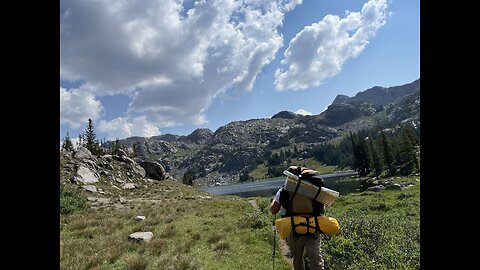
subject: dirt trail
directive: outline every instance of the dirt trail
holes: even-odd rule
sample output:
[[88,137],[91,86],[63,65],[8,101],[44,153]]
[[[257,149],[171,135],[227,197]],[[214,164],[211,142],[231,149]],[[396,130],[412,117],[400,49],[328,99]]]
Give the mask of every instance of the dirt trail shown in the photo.
[[[280,248],[281,253],[283,257],[292,268],[293,270],[293,259],[290,255],[289,248],[286,241],[279,238],[277,233],[277,238],[278,244]],[[253,199],[248,201],[252,206],[255,209],[259,211],[260,211],[258,204],[255,199]]]

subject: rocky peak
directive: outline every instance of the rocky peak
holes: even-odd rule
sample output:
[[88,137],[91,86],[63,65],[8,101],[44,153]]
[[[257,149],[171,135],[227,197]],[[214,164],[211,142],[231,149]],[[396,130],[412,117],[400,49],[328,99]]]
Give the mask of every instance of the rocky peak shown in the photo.
[[371,103],[354,100],[350,100],[343,103],[332,104],[320,115],[321,123],[331,127],[338,126],[363,116],[370,116],[377,112],[377,110]]
[[180,138],[180,140],[192,143],[200,144],[204,144],[208,142],[212,137],[214,133],[210,129],[206,128],[199,128],[197,129],[187,136]]
[[342,103],[346,103],[350,101],[360,101],[372,103],[375,107],[384,106],[393,102],[399,98],[420,91],[420,78],[410,83],[399,86],[389,87],[388,88],[379,86],[375,86],[362,92],[358,92],[354,97],[349,97],[345,95],[338,95],[332,103],[334,105]]
[[342,95],[340,94],[339,96],[338,94],[334,100],[331,105],[335,105],[335,104],[347,102],[350,98],[350,97],[346,95]]
[[174,142],[178,140],[180,136],[179,135],[169,134],[165,134],[157,136],[153,136],[149,139],[154,140],[159,140],[169,142]]
[[420,79],[419,79],[407,84],[399,86],[389,87],[388,88],[376,86],[372,88],[366,90],[362,92],[357,93],[352,99],[362,101],[369,102],[377,106],[381,105],[382,106],[386,105],[393,102],[397,99],[406,95],[414,93],[420,91]]
[[288,111],[282,111],[272,116],[271,119],[279,118],[288,119],[293,119],[297,118],[297,115],[295,113]]

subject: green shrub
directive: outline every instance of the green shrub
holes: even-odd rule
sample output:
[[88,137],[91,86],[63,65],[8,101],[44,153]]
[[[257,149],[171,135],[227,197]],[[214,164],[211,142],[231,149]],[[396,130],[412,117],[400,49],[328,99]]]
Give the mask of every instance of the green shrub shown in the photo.
[[260,229],[267,226],[271,224],[271,222],[267,216],[259,211],[255,210],[250,210],[252,211],[245,212],[239,221],[239,225],[241,228],[245,228]]
[[257,198],[257,203],[259,207],[262,212],[263,213],[270,214],[270,210],[271,198],[269,197],[261,197]]
[[85,209],[88,207],[86,197],[82,196],[80,192],[77,188],[70,186],[67,184],[60,184],[60,214],[70,214],[76,211]]

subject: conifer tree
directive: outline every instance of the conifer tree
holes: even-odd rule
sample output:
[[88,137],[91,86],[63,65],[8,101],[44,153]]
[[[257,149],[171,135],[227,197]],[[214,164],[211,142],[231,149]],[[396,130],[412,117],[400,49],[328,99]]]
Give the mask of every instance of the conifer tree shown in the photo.
[[102,154],[102,150],[100,147],[98,140],[96,139],[96,135],[94,130],[93,123],[91,119],[88,119],[88,124],[85,131],[84,138],[84,142],[85,148],[86,148],[94,155],[100,155]]
[[394,162],[394,158],[392,149],[390,143],[386,137],[386,136],[383,130],[381,130],[380,133],[380,142],[382,147],[383,161],[384,165],[386,168],[386,176],[390,176],[395,175],[396,171],[396,170]]
[[402,175],[408,175],[417,171],[418,167],[418,162],[415,151],[415,146],[413,141],[412,141],[410,132],[408,128],[404,126],[398,136],[397,141],[396,162],[399,169],[399,173]]
[[77,144],[77,148],[80,147],[84,147],[84,143],[83,136],[82,134],[79,134],[79,136]]
[[118,138],[117,137],[113,144],[111,149],[111,153],[115,155],[118,155],[119,150],[122,150],[122,147],[120,143]]
[[359,132],[358,135],[358,141],[357,148],[358,146],[357,152],[359,159],[359,166],[360,164],[359,170],[359,174],[361,175],[365,175],[369,174],[371,170],[370,167],[370,162],[366,143],[365,139],[365,135],[361,132]]
[[195,175],[193,171],[190,169],[188,169],[184,174],[182,178],[183,185],[184,184],[192,186],[193,184],[193,180],[195,179]]
[[70,151],[70,152],[74,150],[73,148],[73,144],[69,136],[68,130],[67,133],[65,137],[64,138],[62,145],[62,149],[67,150],[65,151]]
[[365,145],[365,142],[361,135],[357,134],[357,137],[358,143],[355,142],[352,132],[350,130],[350,135],[352,143],[353,149],[353,169],[359,173],[359,175],[364,176],[368,174],[370,170],[369,169],[369,164],[368,157]]
[[357,147],[354,140],[352,132],[350,130],[350,137],[352,145],[353,159],[352,169],[356,171],[359,166],[358,155],[357,151]]
[[402,132],[404,132],[406,136],[410,139],[411,143],[415,146],[419,146],[420,144],[419,140],[416,135],[413,129],[410,125],[406,125],[402,127]]
[[372,164],[371,164],[373,176],[378,176],[381,174],[382,170],[382,166],[379,154],[378,155],[378,151],[375,145],[374,145],[372,136],[371,135],[369,139],[370,155]]

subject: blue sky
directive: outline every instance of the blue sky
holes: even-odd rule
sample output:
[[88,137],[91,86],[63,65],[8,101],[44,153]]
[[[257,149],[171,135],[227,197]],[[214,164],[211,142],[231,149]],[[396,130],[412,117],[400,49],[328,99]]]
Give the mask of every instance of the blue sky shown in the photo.
[[325,110],[338,94],[353,96],[358,92],[376,86],[388,87],[410,83],[420,77],[420,4],[418,0],[345,0],[283,0],[243,1],[225,0],[193,1],[168,0],[158,1],[97,1],[85,0],[79,1],[61,0],[60,26],[60,140],[69,132],[70,137],[75,138],[84,131],[89,117],[93,120],[98,138],[111,140],[133,136],[151,136],[170,133],[186,136],[197,128],[208,128],[213,131],[232,121],[266,118],[284,110],[306,114],[318,114]]

